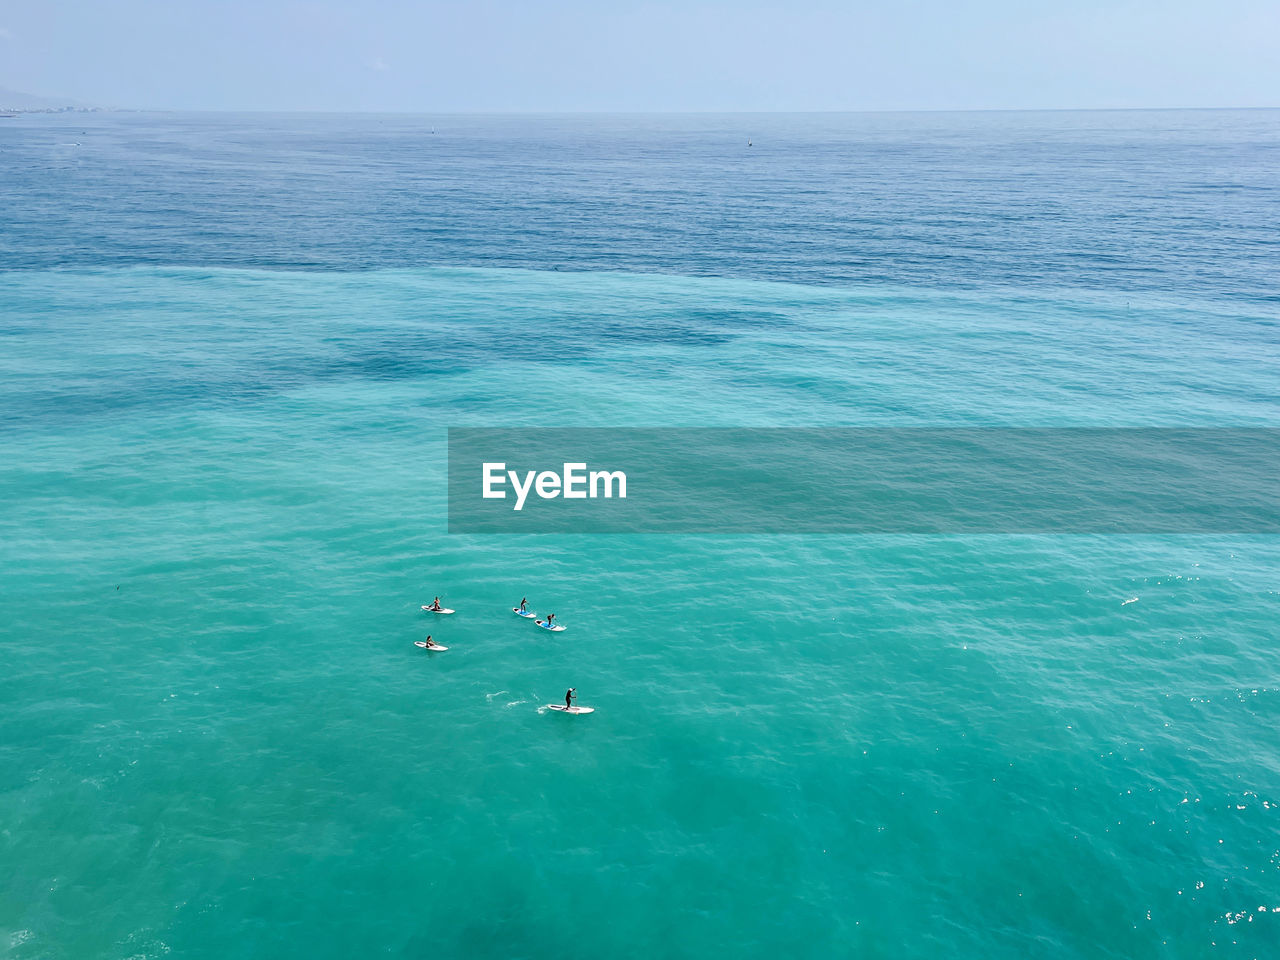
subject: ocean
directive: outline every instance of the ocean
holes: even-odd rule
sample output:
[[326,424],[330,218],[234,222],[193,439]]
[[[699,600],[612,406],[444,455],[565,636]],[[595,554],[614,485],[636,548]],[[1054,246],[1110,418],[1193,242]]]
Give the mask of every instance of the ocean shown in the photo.
[[[0,956],[15,958],[541,957],[1260,958],[1280,943],[1280,541],[1263,535],[449,535],[445,443],[448,427],[1280,426],[1280,111],[544,117],[72,114],[0,118],[0,889]],[[522,596],[569,628],[550,635],[511,615]],[[591,717],[547,713],[572,685]],[[431,632],[449,651],[429,654],[413,645]],[[420,611],[437,594],[454,616]]]

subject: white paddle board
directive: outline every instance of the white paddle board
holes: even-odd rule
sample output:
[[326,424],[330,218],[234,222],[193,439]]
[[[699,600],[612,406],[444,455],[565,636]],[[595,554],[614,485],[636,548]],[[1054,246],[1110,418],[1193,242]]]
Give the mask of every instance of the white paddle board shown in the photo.
[[415,641],[415,646],[428,650],[435,651],[444,651],[450,649],[446,646],[434,643],[429,644],[424,641]]
[[568,707],[563,704],[550,704],[547,709],[573,714],[589,714],[594,712],[594,708],[590,707],[576,706]]
[[558,624],[550,626],[541,620],[537,620],[536,623],[540,628],[549,630],[553,632],[559,632],[564,631],[566,627]]
[[512,608],[512,611],[519,616],[526,618],[532,618],[536,616],[534,612],[526,610],[522,611],[518,608]]
[[435,609],[429,605],[423,605],[421,609],[426,612],[430,612],[440,614],[453,614],[455,610],[447,608]]

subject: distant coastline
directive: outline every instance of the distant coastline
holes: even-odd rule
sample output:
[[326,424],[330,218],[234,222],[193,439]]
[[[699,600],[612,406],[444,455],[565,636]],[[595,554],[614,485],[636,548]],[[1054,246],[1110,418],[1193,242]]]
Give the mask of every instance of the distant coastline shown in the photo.
[[116,112],[108,108],[96,107],[81,107],[67,106],[55,108],[15,108],[0,106],[0,117],[15,117],[19,115],[30,114],[90,113],[109,112]]
[[15,116],[19,114],[45,114],[68,113],[109,112],[110,108],[78,101],[64,97],[48,97],[35,95],[0,87],[0,116]]

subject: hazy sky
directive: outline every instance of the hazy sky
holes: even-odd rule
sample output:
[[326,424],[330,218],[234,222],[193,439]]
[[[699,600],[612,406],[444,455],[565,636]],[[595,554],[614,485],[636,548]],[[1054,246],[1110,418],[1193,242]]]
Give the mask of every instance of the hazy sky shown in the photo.
[[114,106],[189,109],[476,111],[679,110],[818,110],[1226,106],[1280,106],[1280,0],[1058,0],[876,0],[872,2],[667,0],[479,0],[475,2],[338,2],[334,0],[0,0],[0,86]]

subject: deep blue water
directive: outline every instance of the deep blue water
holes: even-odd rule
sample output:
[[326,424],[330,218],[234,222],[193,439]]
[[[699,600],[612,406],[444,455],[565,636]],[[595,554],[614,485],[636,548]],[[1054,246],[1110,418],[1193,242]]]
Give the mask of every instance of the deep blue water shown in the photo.
[[655,272],[831,284],[897,284],[937,288],[1011,286],[1025,292],[1066,287],[1274,302],[1278,242],[1274,216],[1280,182],[1280,112],[1253,111],[561,117],[180,115],[78,115],[11,119],[0,129],[7,201],[0,212],[1,266],[33,268],[74,265],[183,264],[339,270],[440,265]]

